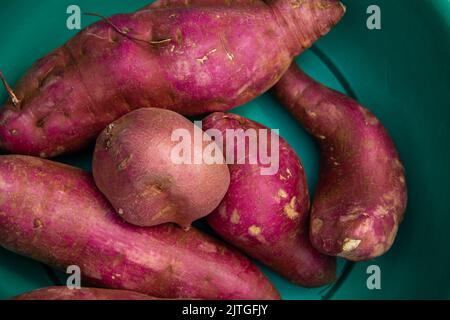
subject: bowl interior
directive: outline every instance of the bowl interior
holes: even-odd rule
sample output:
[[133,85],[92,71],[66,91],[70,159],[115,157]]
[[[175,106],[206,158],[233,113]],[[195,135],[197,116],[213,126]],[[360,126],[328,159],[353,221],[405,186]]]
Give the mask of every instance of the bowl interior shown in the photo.
[[[339,280],[334,284],[323,288],[306,289],[292,284],[262,266],[285,299],[373,299],[450,298],[450,258],[448,253],[450,220],[446,203],[449,193],[447,184],[450,179],[448,142],[450,119],[450,94],[449,50],[450,4],[446,1],[422,1],[418,0],[400,1],[376,0],[381,12],[381,30],[370,30],[366,27],[367,9],[374,1],[362,0],[342,0],[347,7],[347,13],[338,26],[312,48],[295,60],[307,73],[327,85],[356,98],[379,118],[393,137],[405,166],[409,196],[408,208],[395,243],[387,254],[374,260],[355,264],[339,260]],[[45,0],[37,2],[11,1],[1,5],[0,28],[11,32],[1,32],[0,68],[13,84],[35,60],[61,44],[76,33],[65,28],[66,8],[74,1],[62,0]],[[281,135],[292,145],[301,158],[307,173],[309,187],[312,194],[317,181],[319,153],[314,143],[309,136],[270,94],[266,93],[253,101],[232,111],[279,130]],[[30,259],[0,249],[0,300],[29,290],[51,285],[64,283],[65,275]],[[98,12],[104,15],[132,11],[147,4],[148,0],[111,1],[107,4],[101,1],[77,0],[77,4],[85,11]],[[92,147],[76,155],[56,159],[90,170]],[[368,276],[367,267],[371,265],[379,265],[381,272],[382,290],[368,290],[366,283]],[[96,18],[82,16],[83,27],[92,23]],[[0,102],[6,100],[6,93],[0,89]],[[12,13],[23,11],[26,6],[27,15],[17,15]]]

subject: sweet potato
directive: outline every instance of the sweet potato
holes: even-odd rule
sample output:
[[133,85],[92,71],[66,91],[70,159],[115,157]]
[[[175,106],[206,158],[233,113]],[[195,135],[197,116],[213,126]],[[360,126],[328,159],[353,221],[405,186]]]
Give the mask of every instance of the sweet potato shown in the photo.
[[[233,149],[228,145],[233,138],[225,134],[228,129],[243,130],[251,137],[250,129],[259,135],[261,131],[267,128],[255,122],[234,114],[214,113],[203,120],[203,130],[218,129],[224,137],[224,144],[231,174],[231,184],[226,196],[219,206],[207,219],[210,226],[223,238],[254,258],[264,263],[295,283],[308,287],[318,286],[331,282],[335,279],[335,258],[324,255],[315,250],[310,243],[308,232],[309,198],[304,170],[298,156],[285,140],[278,136],[279,154],[276,145],[272,140],[273,132],[268,133],[268,141],[266,150],[271,149],[271,157],[278,156],[278,170],[263,175],[261,169],[270,165],[262,162],[259,149],[251,149],[247,143],[244,157],[248,160],[243,163],[237,162],[239,144],[236,139]],[[235,163],[230,163],[230,152],[234,152]],[[251,152],[260,154],[253,157],[258,160],[251,163]],[[259,143],[258,148],[265,148]],[[273,157],[273,163],[277,162]]]
[[286,70],[293,58],[331,28],[343,16],[344,9],[338,0],[272,0],[267,4],[260,0],[252,2],[240,1],[206,2],[185,6],[174,0],[174,7],[167,7],[164,3],[129,14],[120,14],[98,22],[84,29],[64,45],[38,61],[21,79],[14,90],[9,90],[11,96],[0,113],[0,146],[10,152],[51,157],[67,152],[76,151],[94,139],[108,124],[132,110],[144,107],[153,107],[171,109],[185,115],[191,115],[227,109],[246,103],[270,88]]
[[66,287],[47,287],[28,292],[15,297],[11,300],[157,300],[159,299],[144,294],[131,291],[93,288],[70,289]]
[[275,87],[274,92],[280,101],[316,139],[321,149],[321,165],[319,181],[312,204],[310,236],[314,246],[323,253],[340,256],[355,261],[374,258],[383,254],[391,247],[404,214],[407,198],[404,170],[393,142],[384,127],[374,115],[349,97],[320,85],[301,71],[294,64]]
[[[218,164],[208,164],[202,159],[195,164],[195,156],[202,155],[209,142],[204,141],[196,144],[194,140],[196,134],[204,135],[200,128],[195,129],[192,122],[173,111],[153,108],[144,108],[133,111],[109,125],[98,137],[93,160],[93,175],[97,186],[121,216],[130,223],[141,226],[153,226],[172,221],[185,228],[189,227],[193,221],[205,216],[214,210],[223,198],[228,188],[230,179],[228,169],[221,154],[222,161]],[[190,141],[184,136],[183,144],[189,143],[190,155],[185,163],[176,163],[172,153],[180,142],[174,140],[172,135],[177,130],[182,130],[190,135]]]
[[216,240],[192,228],[188,232],[172,224],[143,228],[131,225],[120,219],[95,185],[91,176],[79,169],[47,160],[26,156],[0,156],[0,245],[12,251],[35,259],[51,266],[65,270],[70,264],[79,266],[83,276],[82,280],[95,286],[129,290],[163,298],[236,299],[275,299],[280,296],[255,265],[235,250]]

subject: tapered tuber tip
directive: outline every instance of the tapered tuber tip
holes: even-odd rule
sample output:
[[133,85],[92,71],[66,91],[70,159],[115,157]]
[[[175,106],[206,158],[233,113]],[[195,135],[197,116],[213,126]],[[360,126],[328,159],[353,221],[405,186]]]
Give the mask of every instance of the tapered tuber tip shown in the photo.
[[2,72],[0,70],[0,79],[2,82],[5,88],[9,95],[14,106],[18,106],[20,102],[16,95],[15,95],[13,91],[6,80],[6,78],[4,77]]
[[317,28],[316,31],[316,35],[323,35],[327,33],[333,27],[338,23],[346,11],[346,7],[340,1],[334,0],[317,0],[312,7],[310,13],[314,20],[313,27]]
[[345,7],[339,0],[266,0],[273,10],[274,13],[284,28],[288,29],[290,32],[287,33],[290,38],[288,41],[295,55],[300,53],[311,46],[317,39],[329,32],[332,27],[336,25],[345,13]]

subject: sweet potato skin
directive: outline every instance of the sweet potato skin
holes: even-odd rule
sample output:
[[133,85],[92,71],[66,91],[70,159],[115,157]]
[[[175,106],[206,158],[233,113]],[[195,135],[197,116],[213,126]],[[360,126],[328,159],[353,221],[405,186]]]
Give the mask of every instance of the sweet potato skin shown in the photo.
[[[97,186],[117,211],[127,222],[141,226],[153,226],[169,222],[176,223],[184,228],[190,227],[192,222],[209,214],[217,207],[227,191],[230,179],[228,168],[222,156],[222,163],[194,163],[194,155],[203,153],[209,142],[195,143],[194,123],[173,111],[153,108],[143,108],[131,112],[109,125],[98,137],[93,160],[93,175]],[[182,129],[191,136],[190,149],[191,155],[189,163],[175,163],[171,153],[180,142],[172,140],[172,133]],[[199,134],[203,134],[199,128]]]
[[235,250],[216,240],[192,228],[187,232],[171,223],[149,228],[142,228],[131,225],[119,218],[107,201],[95,186],[91,176],[79,169],[47,160],[26,156],[0,156],[0,245],[12,251],[35,259],[51,266],[64,270],[71,265],[79,265],[83,276],[82,280],[97,286],[134,291],[163,298],[236,299],[275,299],[280,296],[255,265]]
[[[343,8],[337,0],[306,0],[297,6],[279,5],[280,1],[291,4],[291,0],[277,0],[269,5],[257,0],[250,6],[240,2],[216,5],[206,2],[187,6],[163,7],[152,7],[129,14],[120,14],[96,23],[84,29],[64,45],[38,61],[21,79],[14,90],[20,102],[15,107],[10,100],[0,112],[0,146],[12,153],[52,157],[63,153],[76,151],[94,139],[111,122],[134,109],[145,107],[153,107],[171,109],[185,115],[191,115],[227,109],[246,103],[270,88],[287,69],[293,57],[309,46],[322,34],[329,30],[342,16]],[[123,33],[117,32],[110,24]]]
[[131,291],[123,290],[92,288],[70,289],[66,287],[59,287],[55,286],[35,290],[20,295],[13,298],[12,300],[157,300],[159,299],[144,294]]
[[[224,199],[216,210],[207,217],[208,224],[223,238],[254,258],[266,264],[293,282],[306,287],[317,287],[334,281],[336,268],[334,257],[330,257],[322,254],[312,247],[308,236],[309,214],[309,197],[305,174],[300,160],[294,151],[285,140],[279,137],[279,168],[277,173],[273,175],[261,175],[260,169],[265,165],[260,163],[229,164],[231,175],[231,183],[228,191]],[[238,115],[217,112],[204,119],[203,124],[203,130],[218,129],[225,137],[224,145],[228,144],[225,131],[229,129],[255,130],[268,129],[262,125]],[[249,154],[248,145],[245,155]],[[272,131],[269,136],[277,134]],[[268,145],[272,147],[269,139]],[[236,153],[237,143],[234,150]]]
[[404,169],[394,144],[384,127],[374,115],[351,98],[321,85],[306,75],[294,63],[272,91],[280,101],[316,139],[321,149],[321,167],[319,181],[312,204],[310,236],[313,244],[317,249],[327,254],[340,256],[355,261],[371,259],[384,254],[391,246],[397,233],[398,227],[403,217],[407,201],[407,192]]

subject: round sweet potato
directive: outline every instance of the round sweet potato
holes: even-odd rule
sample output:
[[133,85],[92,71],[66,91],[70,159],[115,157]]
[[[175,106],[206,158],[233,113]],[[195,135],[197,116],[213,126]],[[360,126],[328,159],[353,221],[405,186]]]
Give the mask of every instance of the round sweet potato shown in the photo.
[[[109,125],[98,137],[93,160],[93,174],[97,186],[108,199],[116,210],[127,222],[141,226],[152,226],[168,222],[172,222],[186,228],[194,221],[207,215],[217,207],[228,189],[230,179],[228,169],[221,154],[221,164],[208,164],[200,158],[199,162],[194,161],[196,156],[202,156],[208,142],[194,143],[194,134],[200,134],[200,140],[203,136],[203,132],[187,119],[172,111],[153,108],[143,108],[130,113]],[[175,140],[173,135],[178,130],[189,135],[189,145],[187,163],[177,163],[175,148],[181,142]]]

